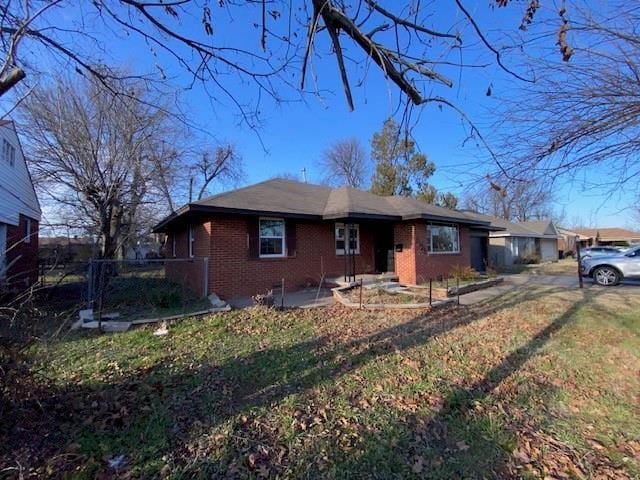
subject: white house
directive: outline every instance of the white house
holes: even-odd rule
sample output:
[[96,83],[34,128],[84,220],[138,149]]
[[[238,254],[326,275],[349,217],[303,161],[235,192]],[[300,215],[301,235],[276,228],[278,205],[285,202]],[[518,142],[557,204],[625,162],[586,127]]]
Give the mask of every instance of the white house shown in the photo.
[[16,131],[13,121],[0,120],[0,280],[12,285],[31,284],[37,281],[38,235],[39,225],[41,217],[41,210]]

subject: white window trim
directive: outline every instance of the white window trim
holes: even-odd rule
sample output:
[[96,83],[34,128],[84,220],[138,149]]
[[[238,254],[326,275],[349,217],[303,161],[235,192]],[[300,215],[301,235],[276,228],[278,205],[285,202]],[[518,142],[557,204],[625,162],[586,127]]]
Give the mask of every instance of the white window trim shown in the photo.
[[176,255],[176,243],[177,243],[176,239],[176,235],[175,231],[171,233],[172,239],[172,255],[175,259]]
[[[258,248],[259,258],[282,258],[286,256],[286,224],[284,218],[272,217],[260,217],[258,224]],[[282,222],[283,230],[282,237],[276,236],[262,236],[261,231],[260,224],[263,220],[276,221]],[[261,238],[281,238],[282,250],[282,254],[261,254]]]
[[15,154],[16,156],[15,147],[7,140],[3,138],[2,147],[2,152],[3,160],[7,162],[11,167],[15,166]]
[[31,243],[32,227],[32,222],[30,218],[25,218],[26,234],[25,233],[24,243]]
[[[429,243],[428,255],[453,255],[461,253],[460,234],[460,229],[459,225],[455,224],[448,224],[432,223],[428,223],[427,226],[428,241]],[[457,250],[433,252],[433,245],[431,233],[429,226],[443,226],[452,227],[456,228],[457,240]]]
[[193,232],[193,227],[191,224],[188,229],[188,254],[189,258],[194,258],[194,246],[195,240]]
[[[335,239],[334,243],[336,255],[343,256],[345,255],[345,249],[337,249],[337,240],[344,240],[345,247],[347,247],[348,243],[347,244],[349,235],[347,231],[346,224],[342,222],[339,222],[334,224],[334,235]],[[356,239],[356,249],[350,251],[350,254],[356,255],[360,255],[360,235],[359,224],[348,224],[351,228],[357,232]],[[341,239],[337,237],[337,232],[336,232],[338,228],[343,228],[345,233],[345,238]]]

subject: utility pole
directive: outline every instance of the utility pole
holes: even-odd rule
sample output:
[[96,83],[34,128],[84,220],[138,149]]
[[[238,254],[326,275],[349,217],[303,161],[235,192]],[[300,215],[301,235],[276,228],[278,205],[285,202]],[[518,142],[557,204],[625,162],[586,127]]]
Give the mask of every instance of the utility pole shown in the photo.
[[577,258],[578,272],[579,286],[582,290],[583,286],[583,279],[581,269],[581,259],[580,242],[580,238],[577,234],[575,237],[576,254]]

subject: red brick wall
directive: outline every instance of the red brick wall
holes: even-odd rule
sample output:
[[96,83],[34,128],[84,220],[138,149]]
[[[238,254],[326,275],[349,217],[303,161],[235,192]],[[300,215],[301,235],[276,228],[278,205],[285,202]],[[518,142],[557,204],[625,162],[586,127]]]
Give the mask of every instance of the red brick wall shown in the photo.
[[394,241],[395,245],[402,244],[402,252],[395,251],[394,255],[395,267],[395,272],[399,278],[399,282],[405,284],[416,284],[416,266],[415,237],[414,231],[416,226],[411,223],[398,223],[394,225]]
[[[320,281],[322,263],[326,277],[338,276],[344,273],[344,257],[335,255],[334,222],[312,222],[296,221],[296,253],[294,257],[276,258],[250,258],[248,248],[247,218],[238,217],[214,217],[211,222],[211,252],[209,266],[209,290],[224,298],[245,297],[264,292],[279,284],[284,277],[286,290],[295,290],[310,284],[316,284]],[[356,256],[356,272],[361,273],[374,271],[373,230],[371,226],[360,224],[360,254]]]
[[[182,262],[167,262],[167,275],[178,282],[185,283],[196,292],[200,292],[204,281],[204,275],[202,257],[208,257],[208,292],[214,292],[225,299],[251,296],[279,286],[283,277],[288,292],[320,281],[322,264],[326,278],[341,276],[344,272],[344,257],[335,254],[334,222],[295,221],[296,235],[296,256],[279,258],[249,258],[247,217],[217,216],[194,225],[196,261],[192,263]],[[394,227],[394,243],[403,245],[402,252],[395,252],[395,269],[401,283],[418,284],[447,275],[455,265],[470,266],[470,251],[469,230],[465,227],[460,228],[460,254],[427,254],[427,231],[425,222],[398,223]],[[360,228],[360,254],[356,256],[356,273],[369,273],[375,270],[374,249],[375,223],[361,223]],[[176,258],[186,258],[188,253],[188,242],[187,227],[183,226],[170,234],[165,247],[166,258],[172,258],[172,233],[176,234]]]
[[395,224],[395,244],[403,243],[403,252],[395,252],[396,270],[400,283],[409,284],[420,284],[432,279],[436,279],[443,276],[448,276],[451,270],[456,265],[466,267],[470,266],[470,251],[469,228],[461,226],[459,231],[460,241],[460,253],[452,253],[428,254],[427,226],[426,222],[417,222],[413,223]]
[[7,237],[6,242],[7,248],[6,261],[6,265],[9,266],[6,277],[8,284],[18,287],[28,287],[38,281],[38,239],[39,225],[36,220],[31,219],[31,234],[29,242],[25,242],[26,222],[28,218],[23,215],[19,215],[19,226],[7,225]]
[[[166,264],[166,274],[168,278],[175,282],[185,286],[198,294],[204,293],[204,286],[206,274],[204,258],[210,255],[209,248],[210,242],[211,222],[207,221],[193,224],[194,244],[194,258],[190,259],[188,255],[188,227],[184,226],[170,233],[164,248],[165,257],[170,260]],[[172,243],[173,241],[172,235],[176,235],[176,258],[177,260],[173,261]]]
[[461,226],[459,230],[460,249],[460,253],[444,254],[428,254],[427,249],[427,232],[426,223],[416,224],[416,275],[418,284],[423,283],[431,279],[435,279],[448,276],[452,268],[457,265],[462,267],[466,267],[470,266],[470,251],[469,228]]

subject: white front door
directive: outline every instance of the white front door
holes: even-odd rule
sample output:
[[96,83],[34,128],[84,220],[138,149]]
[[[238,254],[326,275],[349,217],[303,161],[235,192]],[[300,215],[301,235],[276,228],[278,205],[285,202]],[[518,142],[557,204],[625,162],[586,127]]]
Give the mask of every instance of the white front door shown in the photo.
[[6,224],[0,223],[0,280],[4,279],[5,275],[6,259],[6,251],[7,247],[6,242],[7,228]]

